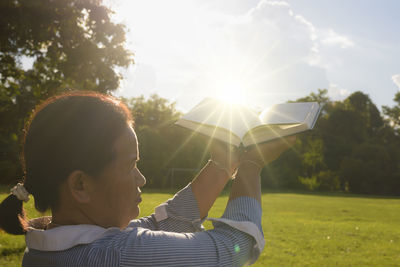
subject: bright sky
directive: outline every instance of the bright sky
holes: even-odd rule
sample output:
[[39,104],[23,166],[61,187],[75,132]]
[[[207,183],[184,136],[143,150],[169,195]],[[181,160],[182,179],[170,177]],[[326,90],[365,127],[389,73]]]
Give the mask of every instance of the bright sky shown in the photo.
[[292,0],[282,1],[248,0],[108,0],[115,13],[115,20],[126,23],[128,46],[135,54],[136,65],[122,73],[125,77],[117,94],[128,97],[142,95],[147,96],[154,93],[176,102],[180,110],[188,110],[207,96],[227,97],[249,102],[256,106],[264,107],[305,96],[319,88],[327,88],[332,99],[341,100],[354,91],[361,90],[369,95],[379,108],[383,105],[393,105],[393,97],[400,88],[400,0],[335,0]]

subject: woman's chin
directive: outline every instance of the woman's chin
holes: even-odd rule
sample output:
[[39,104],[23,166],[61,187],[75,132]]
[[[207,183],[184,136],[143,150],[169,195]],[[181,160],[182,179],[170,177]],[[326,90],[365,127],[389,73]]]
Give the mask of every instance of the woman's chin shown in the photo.
[[131,220],[133,220],[137,218],[139,216],[140,212],[140,208],[138,205],[137,207],[133,212],[131,218]]
[[137,208],[137,213],[135,217],[133,218],[135,219],[139,216],[140,212],[140,207]]

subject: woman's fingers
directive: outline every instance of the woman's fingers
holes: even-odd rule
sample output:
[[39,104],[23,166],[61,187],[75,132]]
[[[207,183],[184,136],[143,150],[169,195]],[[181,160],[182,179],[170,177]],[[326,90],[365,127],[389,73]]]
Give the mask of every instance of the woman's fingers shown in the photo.
[[229,169],[235,169],[238,163],[239,159],[239,153],[237,148],[227,143],[217,140],[215,140],[215,139],[211,141],[209,148],[211,154],[211,158],[227,167]]
[[209,147],[212,159],[215,160],[230,169],[232,168],[234,169],[239,163],[239,161],[250,160],[256,162],[262,166],[268,164],[276,159],[285,151],[294,145],[296,141],[296,136],[291,136],[282,138],[258,145],[247,151],[245,151],[240,154],[238,148],[231,145],[227,143],[214,139],[210,140]]
[[282,138],[266,143],[256,146],[249,151],[242,154],[241,160],[252,160],[257,162],[264,166],[265,165],[273,161],[279,157],[282,153],[294,145],[296,141],[296,136],[290,136],[288,137]]
[[261,144],[260,148],[267,153],[268,153],[272,150],[280,151],[281,150],[285,150],[289,148],[294,145],[296,140],[296,136],[288,136],[290,137],[280,138],[278,139],[267,143]]
[[270,143],[266,143],[271,145],[271,147],[268,147],[267,150],[270,149],[276,149],[277,151],[282,150],[282,152],[286,150],[294,145],[296,140],[296,136],[288,136],[290,137],[281,138],[277,140]]

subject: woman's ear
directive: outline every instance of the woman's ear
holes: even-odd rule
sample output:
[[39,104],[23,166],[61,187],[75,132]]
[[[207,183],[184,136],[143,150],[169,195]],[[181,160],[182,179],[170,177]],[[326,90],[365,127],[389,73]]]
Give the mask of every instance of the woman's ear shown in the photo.
[[79,170],[75,170],[77,171],[74,171],[68,176],[67,181],[67,186],[70,193],[74,200],[79,203],[89,203],[91,199],[92,186],[91,179],[85,172]]

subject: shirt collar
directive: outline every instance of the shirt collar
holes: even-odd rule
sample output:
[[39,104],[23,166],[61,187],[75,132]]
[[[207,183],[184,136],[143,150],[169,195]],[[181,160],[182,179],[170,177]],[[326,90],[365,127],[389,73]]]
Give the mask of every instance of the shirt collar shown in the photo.
[[48,230],[38,229],[32,227],[28,227],[27,232],[25,236],[26,244],[29,249],[33,249],[43,251],[59,251],[66,250],[75,246],[78,245],[91,243],[107,234],[111,232],[120,231],[120,229],[116,227],[106,228],[94,225],[87,225],[84,224],[80,225],[68,225],[56,227]]

